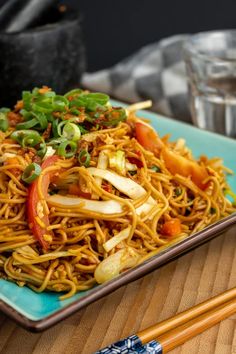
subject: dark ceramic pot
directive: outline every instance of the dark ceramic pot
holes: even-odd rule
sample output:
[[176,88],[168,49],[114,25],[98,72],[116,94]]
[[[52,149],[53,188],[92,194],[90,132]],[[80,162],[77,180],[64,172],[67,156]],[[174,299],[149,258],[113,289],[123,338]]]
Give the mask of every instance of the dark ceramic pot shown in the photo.
[[0,106],[12,106],[21,96],[22,90],[30,90],[35,87],[40,87],[45,84],[50,87],[58,93],[63,93],[72,88],[79,86],[81,76],[85,69],[85,53],[82,39],[81,38],[81,29],[79,19],[73,19],[69,20],[64,20],[53,24],[31,29],[18,33],[0,33]]

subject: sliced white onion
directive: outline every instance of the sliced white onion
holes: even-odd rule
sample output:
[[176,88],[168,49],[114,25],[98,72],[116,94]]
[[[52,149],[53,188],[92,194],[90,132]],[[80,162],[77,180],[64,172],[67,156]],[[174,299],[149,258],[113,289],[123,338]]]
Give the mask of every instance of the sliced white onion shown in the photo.
[[44,160],[49,157],[53,156],[55,154],[56,150],[51,147],[53,146],[47,146],[47,149],[43,159]]
[[140,257],[133,249],[129,248],[125,248],[109,256],[100,263],[97,267],[94,274],[95,280],[100,284],[110,280],[115,277],[119,275],[122,270],[130,268],[135,266],[138,262],[140,258]]
[[146,194],[147,193],[145,189],[137,183],[129,178],[121,176],[114,172],[112,172],[108,170],[103,170],[96,168],[91,167],[87,169],[90,174],[97,177],[100,177],[108,181],[116,188],[121,192],[125,194],[131,198],[132,199],[136,199]]
[[114,200],[103,201],[91,200],[75,197],[70,197],[59,195],[53,195],[48,197],[47,201],[50,205],[62,207],[79,208],[90,211],[98,213],[109,214],[115,214],[122,213],[123,211],[122,205],[118,202]]
[[[103,151],[101,151],[98,158],[97,168],[104,170],[106,170],[108,166],[108,157],[105,150]],[[99,177],[95,177],[95,182],[96,180],[97,185],[101,187],[102,183],[102,178]],[[99,196],[95,193],[92,194],[92,199],[99,199]]]
[[110,239],[108,241],[103,244],[104,249],[108,252],[118,245],[120,242],[128,238],[131,228],[131,226],[130,226],[125,229],[124,229]]

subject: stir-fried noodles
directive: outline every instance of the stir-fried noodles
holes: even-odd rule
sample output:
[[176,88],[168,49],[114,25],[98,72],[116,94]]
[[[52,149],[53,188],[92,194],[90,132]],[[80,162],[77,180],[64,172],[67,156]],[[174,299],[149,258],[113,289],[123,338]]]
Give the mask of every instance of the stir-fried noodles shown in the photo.
[[20,286],[26,285],[38,292],[46,290],[67,293],[60,298],[69,297],[79,291],[89,289],[97,283],[103,283],[185,237],[200,230],[235,211],[235,207],[226,196],[230,191],[226,181],[226,174],[231,172],[223,166],[220,158],[208,159],[205,155],[196,161],[182,139],[170,143],[168,135],[162,138],[145,122],[135,116],[135,106],[126,109],[111,107],[108,96],[101,94],[91,94],[85,91],[74,90],[63,96],[56,95],[48,87],[23,93],[23,100],[18,102],[13,111],[3,108],[0,112],[0,276],[16,282]]

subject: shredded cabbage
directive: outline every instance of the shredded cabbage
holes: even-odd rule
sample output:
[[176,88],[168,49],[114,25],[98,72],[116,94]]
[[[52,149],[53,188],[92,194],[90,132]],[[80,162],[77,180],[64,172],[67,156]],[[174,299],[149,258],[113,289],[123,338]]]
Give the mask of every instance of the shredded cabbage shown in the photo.
[[102,261],[97,267],[94,273],[95,280],[100,284],[112,279],[120,274],[120,272],[128,268],[129,268],[133,267],[138,264],[140,257],[140,255],[132,249],[128,247],[128,248],[121,249],[121,250],[109,256]]
[[109,155],[109,164],[110,168],[114,169],[121,174],[124,175],[126,171],[126,166],[125,155],[124,151],[120,150],[115,151],[117,152],[110,152]]
[[106,242],[103,245],[103,246],[107,253],[108,252],[118,245],[120,242],[128,238],[131,228],[131,226],[128,227],[117,234],[110,239]]
[[122,213],[123,211],[122,205],[118,202],[114,200],[101,201],[93,200],[89,200],[77,197],[69,197],[61,195],[57,194],[59,195],[53,195],[48,197],[47,202],[51,205],[59,206],[63,207],[67,206],[68,207],[75,208],[75,207],[94,212],[98,213],[109,214],[113,214]]

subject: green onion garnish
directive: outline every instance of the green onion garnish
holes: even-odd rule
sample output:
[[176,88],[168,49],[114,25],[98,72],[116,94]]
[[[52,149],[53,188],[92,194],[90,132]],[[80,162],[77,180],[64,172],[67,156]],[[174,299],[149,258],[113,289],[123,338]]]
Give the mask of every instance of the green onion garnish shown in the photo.
[[41,172],[41,166],[35,163],[31,163],[31,164],[27,166],[22,175],[22,179],[24,182],[29,184],[33,182],[39,176]]
[[8,117],[7,119],[7,114],[10,110],[7,108],[1,108],[0,111],[0,130],[4,132],[6,132],[9,126]]
[[213,214],[217,213],[216,212],[216,208],[212,207],[210,209],[210,213]]
[[65,98],[74,97],[75,97],[81,94],[83,91],[82,89],[74,89],[68,92],[64,95]]
[[43,156],[45,155],[47,150],[47,146],[45,142],[41,142],[39,146],[40,146],[39,150],[37,150],[37,155],[41,157],[45,157]]
[[182,189],[180,187],[176,187],[178,188],[175,188],[175,194],[176,196],[180,196],[182,192]]
[[18,142],[22,147],[29,147],[27,146],[33,147],[38,144],[43,140],[39,133],[37,131],[33,130],[17,130],[13,132],[10,137],[14,140]]
[[87,167],[89,166],[91,157],[87,150],[83,150],[85,149],[81,150],[78,156],[78,161],[80,164],[81,165]]
[[16,129],[19,130],[25,129],[29,129],[37,125],[38,124],[38,120],[35,118],[32,119],[28,121],[23,122],[16,125]]
[[81,136],[81,132],[79,128],[76,124],[68,122],[64,126],[62,134],[62,137],[64,137],[69,140],[76,141],[78,141],[79,140]]
[[59,146],[57,150],[57,152],[59,156],[68,157],[66,158],[73,157],[75,154],[77,149],[77,145],[76,142],[72,141],[62,141]]
[[159,166],[153,165],[151,166],[151,170],[158,173],[162,171],[161,170]]
[[53,111],[64,111],[65,109],[65,108],[69,106],[69,102],[66,97],[58,95],[55,95],[53,99]]

